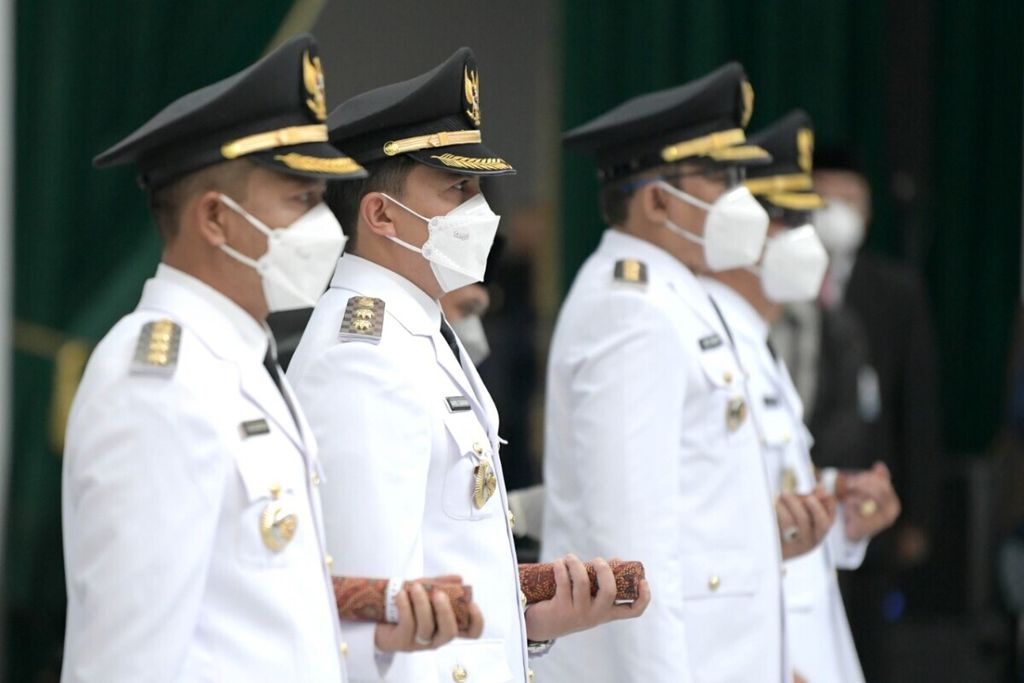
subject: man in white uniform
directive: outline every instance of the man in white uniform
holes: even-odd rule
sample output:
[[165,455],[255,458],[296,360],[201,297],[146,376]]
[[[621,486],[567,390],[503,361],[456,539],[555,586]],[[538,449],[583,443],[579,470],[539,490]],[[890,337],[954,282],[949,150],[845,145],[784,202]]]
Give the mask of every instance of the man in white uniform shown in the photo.
[[338,557],[335,572],[350,575],[385,575],[407,579],[425,575],[458,574],[471,588],[485,620],[482,639],[458,639],[434,652],[398,655],[383,663],[379,671],[351,671],[353,678],[371,680],[382,672],[390,682],[524,682],[530,679],[527,651],[541,653],[555,637],[613,619],[639,615],[650,598],[646,590],[635,606],[614,606],[615,585],[607,562],[596,562],[600,589],[592,599],[583,565],[575,557],[555,564],[556,598],[523,610],[500,458],[497,411],[473,364],[442,315],[438,300],[444,293],[481,280],[498,221],[479,191],[479,176],[511,174],[513,167],[481,144],[479,74],[471,51],[464,47],[439,66],[415,78],[367,92],[342,104],[329,118],[330,138],[368,168],[371,176],[358,185],[329,185],[327,202],[350,234],[350,250],[339,262],[329,290],[319,301],[288,370],[318,440],[331,488],[324,501],[328,542]]
[[[771,165],[750,170],[746,184],[773,217],[759,269],[740,269],[717,273],[701,279],[722,313],[739,354],[741,367],[749,378],[752,417],[764,443],[769,475],[778,500],[780,523],[788,530],[796,521],[788,507],[795,494],[812,494],[819,485],[810,455],[811,436],[803,424],[803,406],[784,363],[778,360],[768,341],[769,326],[779,313],[781,304],[811,300],[819,293],[828,262],[826,251],[809,222],[810,212],[823,204],[820,196],[810,191],[814,135],[808,114],[797,109],[750,139],[752,143],[766,148],[774,157]],[[804,554],[794,547],[799,539],[784,537],[786,626],[794,670],[809,682],[860,683],[864,680],[848,625],[837,580],[836,568],[856,569],[862,561],[869,537],[892,524],[900,508],[884,470],[879,469],[848,475],[840,513],[844,520],[831,524],[825,541]]]
[[565,143],[595,157],[602,183],[601,207],[609,227],[596,251],[583,265],[560,312],[551,349],[547,389],[542,557],[565,553],[618,554],[643,561],[657,596],[645,618],[569,638],[536,667],[547,681],[630,682],[791,681],[784,653],[780,550],[772,497],[756,428],[748,416],[750,394],[734,348],[696,273],[753,264],[761,252],[769,219],[742,184],[738,166],[771,160],[763,149],[745,144],[744,128],[752,111],[753,91],[740,64],[732,63],[682,86],[637,97],[566,134]]
[[[322,202],[325,180],[364,176],[362,167],[327,143],[322,75],[314,39],[302,35],[241,73],[178,99],[133,134],[96,158],[96,166],[136,163],[165,247],[155,276],[147,282],[139,305],[104,337],[92,355],[71,411],[63,468],[63,517],[68,609],[62,680],[66,683],[257,681],[339,682],[345,680],[344,652],[330,577],[317,488],[323,476],[312,433],[276,363],[264,320],[268,311],[310,305],[323,288],[344,242],[338,223]],[[382,628],[382,640],[389,648],[413,647],[409,601],[402,602],[403,624]]]

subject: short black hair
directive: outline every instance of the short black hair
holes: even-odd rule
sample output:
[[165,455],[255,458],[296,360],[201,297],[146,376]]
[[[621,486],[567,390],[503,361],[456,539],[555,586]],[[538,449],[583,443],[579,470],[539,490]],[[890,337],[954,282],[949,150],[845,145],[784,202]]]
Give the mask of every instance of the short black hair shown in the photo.
[[324,200],[340,223],[348,239],[346,251],[351,252],[356,246],[359,208],[362,198],[370,192],[384,192],[399,198],[403,193],[406,178],[417,162],[405,154],[391,158],[365,164],[368,174],[366,178],[354,180],[331,180],[327,184]]
[[150,191],[148,197],[149,209],[164,245],[170,243],[179,233],[182,210],[189,199],[196,194],[212,190],[221,190],[238,202],[244,202],[247,198],[247,181],[250,173],[255,166],[255,162],[243,158],[212,165],[186,175],[168,184]]
[[616,182],[606,185],[601,190],[599,197],[599,204],[602,217],[607,226],[620,226],[624,224],[628,216],[628,206],[637,186],[631,183]]

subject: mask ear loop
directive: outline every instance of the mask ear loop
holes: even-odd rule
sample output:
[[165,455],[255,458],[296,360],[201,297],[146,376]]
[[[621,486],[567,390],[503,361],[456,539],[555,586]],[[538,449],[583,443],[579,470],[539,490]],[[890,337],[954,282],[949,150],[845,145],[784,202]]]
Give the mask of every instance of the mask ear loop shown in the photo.
[[[655,182],[656,186],[678,199],[684,202],[701,208],[709,212],[712,206],[671,185],[661,178]],[[666,218],[664,226],[675,234],[689,241],[699,245],[704,245],[705,241],[703,237],[674,223],[674,222]]]

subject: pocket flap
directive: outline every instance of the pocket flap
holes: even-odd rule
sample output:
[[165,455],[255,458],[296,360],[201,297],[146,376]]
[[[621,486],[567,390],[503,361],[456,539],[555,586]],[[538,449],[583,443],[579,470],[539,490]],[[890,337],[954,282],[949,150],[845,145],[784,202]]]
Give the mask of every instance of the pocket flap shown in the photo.
[[712,349],[702,351],[699,357],[700,364],[711,384],[717,387],[723,388],[741,385],[744,379],[738,367],[734,356],[731,347],[726,344]]
[[684,597],[688,599],[711,598],[718,596],[741,595],[753,594],[757,590],[759,579],[756,563],[748,553],[741,551],[719,551],[704,553],[689,554],[683,556]]
[[457,639],[438,649],[436,655],[439,680],[444,681],[453,680],[468,683],[508,683],[514,679],[508,664],[503,640],[499,639],[477,640],[477,641]]

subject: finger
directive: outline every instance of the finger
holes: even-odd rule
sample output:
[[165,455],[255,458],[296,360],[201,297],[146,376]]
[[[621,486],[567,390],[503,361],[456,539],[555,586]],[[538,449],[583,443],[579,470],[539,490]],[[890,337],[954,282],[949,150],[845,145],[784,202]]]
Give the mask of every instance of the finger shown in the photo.
[[408,590],[416,623],[415,627],[414,640],[418,648],[422,648],[432,640],[436,627],[431,603],[426,591],[421,585],[415,584]]
[[484,625],[484,619],[481,610],[475,602],[470,604],[469,609],[469,626],[466,632],[462,633],[460,637],[476,639],[480,637],[482,633]]
[[874,472],[885,478],[887,480],[891,480],[891,473],[888,467],[884,462],[880,461],[876,461],[872,468],[872,472]]
[[564,559],[560,558],[553,562],[556,591],[554,600],[561,600],[571,605],[572,600],[571,591],[572,591],[571,580]]
[[571,594],[574,607],[584,607],[589,606],[591,600],[590,589],[590,581],[585,566],[581,560],[573,555],[566,555],[566,564],[570,579],[572,583],[572,589]]
[[800,535],[802,539],[807,538],[812,532],[812,523],[809,512],[799,496],[791,494],[784,494],[782,499],[792,517],[794,525],[797,526]]
[[780,531],[783,531],[788,528],[796,525],[793,517],[788,508],[782,501],[781,498],[776,501],[776,512]]
[[433,593],[432,600],[436,629],[431,644],[432,648],[440,647],[453,639],[458,633],[457,623],[453,607],[447,594],[443,591],[438,590]]
[[451,574],[453,575],[443,575],[419,580],[419,582],[423,582],[435,584],[448,584],[463,585],[463,576]]
[[[382,642],[376,645],[383,651],[392,651],[398,649],[408,649],[413,637],[415,626],[415,619],[410,601],[406,591],[399,591],[395,597],[395,603],[398,614],[398,622],[393,628],[391,633],[387,635],[389,642],[386,648]],[[383,636],[379,628],[377,633]]]
[[805,508],[808,510],[812,526],[813,539],[817,542],[828,532],[832,522],[832,517],[818,499],[813,496],[808,496],[804,498]]
[[614,574],[609,564],[602,558],[595,558],[593,562],[598,583],[598,591],[593,600],[594,606],[602,609],[606,609],[613,605],[617,590]]

